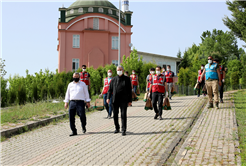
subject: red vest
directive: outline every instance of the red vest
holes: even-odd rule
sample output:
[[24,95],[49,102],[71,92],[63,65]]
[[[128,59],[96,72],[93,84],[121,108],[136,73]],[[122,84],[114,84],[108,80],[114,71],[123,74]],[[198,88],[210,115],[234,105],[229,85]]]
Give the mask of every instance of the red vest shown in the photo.
[[[198,82],[200,80],[202,73],[200,69],[198,72]],[[205,80],[205,74],[202,79],[203,80]]]
[[165,79],[163,74],[162,73],[159,77],[159,81],[157,78],[157,74],[153,76],[153,82],[152,89],[152,93],[156,92],[163,93],[165,92],[164,79]]
[[222,70],[223,66],[221,65],[219,65],[220,73],[221,77],[220,75],[222,81],[223,78],[223,71]]
[[105,78],[104,81],[104,87],[103,94],[106,94],[108,92],[111,80],[113,79],[111,78],[110,82],[108,82],[108,78]]
[[152,76],[153,75],[149,74],[148,87],[149,88],[152,80]]
[[[136,85],[138,85],[137,80],[137,75],[133,74],[135,75],[132,75],[130,76],[132,80],[132,85],[138,86]],[[133,78],[133,76],[134,76],[134,77]]]
[[172,72],[170,70],[168,75],[168,72],[166,70],[165,75],[167,84],[168,83],[172,83],[173,81]]
[[89,80],[88,73],[86,72],[85,71],[84,75],[82,71],[80,74],[80,81],[84,82],[86,85],[89,85]]

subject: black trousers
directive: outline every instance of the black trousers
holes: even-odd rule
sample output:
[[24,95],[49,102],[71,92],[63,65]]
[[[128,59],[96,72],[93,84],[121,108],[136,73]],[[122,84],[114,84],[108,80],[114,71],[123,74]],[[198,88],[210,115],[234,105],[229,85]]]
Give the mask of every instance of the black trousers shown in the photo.
[[118,120],[119,108],[121,111],[121,119],[122,125],[121,123],[122,127],[122,131],[126,131],[127,127],[127,109],[128,103],[126,102],[120,102],[122,101],[113,103],[113,107],[114,119],[115,129],[117,130],[121,129],[120,128]]
[[[158,113],[160,117],[162,114],[163,101],[164,95],[163,93],[155,92],[153,93],[152,94],[152,102],[154,110],[157,115]],[[158,102],[158,109],[157,106],[157,100]]]
[[205,84],[205,81],[203,79],[201,83],[199,83],[198,95],[199,93],[200,95],[200,90],[202,90]]
[[81,123],[82,127],[82,129],[85,129],[86,123],[85,106],[85,105],[84,101],[81,100],[77,101],[73,101],[71,100],[69,104],[69,115],[70,127],[73,133],[77,133],[77,130],[75,124],[75,118],[76,112],[77,114],[80,118]]
[[220,87],[219,85],[220,98],[221,99],[223,99],[223,90],[224,84],[221,80],[222,85]]

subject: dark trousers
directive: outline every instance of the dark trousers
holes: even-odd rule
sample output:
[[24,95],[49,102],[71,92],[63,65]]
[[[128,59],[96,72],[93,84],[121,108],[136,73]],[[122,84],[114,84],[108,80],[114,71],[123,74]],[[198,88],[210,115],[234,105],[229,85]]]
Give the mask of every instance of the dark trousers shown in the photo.
[[82,129],[85,129],[86,123],[85,106],[85,105],[84,101],[81,100],[77,101],[73,101],[71,100],[69,104],[69,115],[70,127],[73,133],[77,133],[77,130],[75,124],[75,118],[76,112],[77,114],[80,118],[81,123],[82,127]]
[[137,85],[133,85],[134,92],[136,95],[137,91]]
[[127,127],[127,108],[128,104],[129,103],[120,101],[116,103],[113,103],[114,120],[114,122],[116,130],[119,130],[120,128],[118,120],[119,108],[121,109],[121,113],[122,131],[126,131]]
[[222,85],[220,87],[219,85],[220,98],[221,99],[223,99],[223,90],[224,84],[221,80]]
[[[152,102],[154,110],[157,115],[158,113],[160,117],[162,114],[163,101],[164,95],[163,93],[155,92],[153,93],[152,94]],[[157,100],[158,102],[158,109],[157,106]]]
[[104,105],[107,111],[109,116],[111,117],[112,113],[112,96],[111,96],[109,105],[106,101],[107,99],[107,94],[104,94],[103,97],[104,101]]
[[198,95],[199,94],[200,96],[200,90],[202,90],[205,84],[205,81],[203,79],[201,83],[199,83]]

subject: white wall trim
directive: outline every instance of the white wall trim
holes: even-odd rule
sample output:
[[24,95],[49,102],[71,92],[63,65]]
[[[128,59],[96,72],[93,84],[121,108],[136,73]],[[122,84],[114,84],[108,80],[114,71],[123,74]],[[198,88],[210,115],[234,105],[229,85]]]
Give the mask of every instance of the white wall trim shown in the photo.
[[[67,31],[73,24],[77,23],[77,22],[87,18],[95,18],[93,17],[102,18],[110,21],[116,25],[119,26],[119,24],[112,20],[108,18],[101,16],[86,16],[88,17],[84,17],[77,20],[70,24],[66,29]],[[126,34],[126,31],[121,27],[121,28]]]

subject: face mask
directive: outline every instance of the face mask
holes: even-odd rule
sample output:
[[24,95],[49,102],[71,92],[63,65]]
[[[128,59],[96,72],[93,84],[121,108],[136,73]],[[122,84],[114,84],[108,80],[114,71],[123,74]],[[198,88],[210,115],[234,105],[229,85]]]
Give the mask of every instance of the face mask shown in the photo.
[[171,69],[167,68],[167,72],[168,71]]
[[160,75],[161,72],[160,71],[156,71],[156,74],[159,75]]
[[211,64],[212,64],[213,61],[212,60],[208,60],[208,63]]
[[125,74],[123,75],[127,76],[129,75]]
[[204,68],[205,67],[201,67],[202,71]]
[[122,71],[117,71],[117,73],[120,77],[122,75]]
[[86,71],[86,69],[83,69],[83,71]]
[[79,78],[73,78],[73,81],[78,82],[79,80]]
[[151,74],[154,74],[156,72],[152,71],[151,70]]
[[163,69],[163,72],[165,72],[165,69]]
[[108,73],[109,78],[111,75],[112,77],[112,73]]
[[135,72],[132,72],[132,74],[135,74]]

